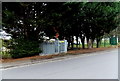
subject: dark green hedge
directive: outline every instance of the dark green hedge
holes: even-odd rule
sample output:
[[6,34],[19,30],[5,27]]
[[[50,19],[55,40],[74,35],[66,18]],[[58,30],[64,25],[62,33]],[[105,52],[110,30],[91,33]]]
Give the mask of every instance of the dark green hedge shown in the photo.
[[10,50],[11,48],[10,53],[12,58],[19,58],[31,56],[38,55],[40,55],[38,54],[42,52],[40,48],[39,47],[39,42],[27,40],[17,39],[16,40],[12,40],[11,44],[9,46]]

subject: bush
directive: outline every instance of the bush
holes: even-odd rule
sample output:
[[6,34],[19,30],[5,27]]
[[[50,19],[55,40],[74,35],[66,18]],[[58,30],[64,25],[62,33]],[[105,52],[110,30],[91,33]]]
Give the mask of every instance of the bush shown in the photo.
[[11,58],[11,56],[9,52],[3,51],[4,52],[0,52],[0,56],[1,54],[2,59],[6,59]]
[[38,55],[40,55],[38,54],[42,52],[40,48],[39,47],[39,43],[35,41],[26,40],[20,39],[15,39],[17,40],[12,40],[11,44],[9,45],[10,51],[10,55],[11,53],[12,58],[18,58],[31,56]]

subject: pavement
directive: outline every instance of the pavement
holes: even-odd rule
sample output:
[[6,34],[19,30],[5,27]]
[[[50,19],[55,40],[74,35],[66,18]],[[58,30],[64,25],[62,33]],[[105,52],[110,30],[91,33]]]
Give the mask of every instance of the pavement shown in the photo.
[[[36,60],[32,61],[30,60],[25,62],[24,61],[22,66],[18,63],[20,62],[16,62],[16,64],[9,64],[17,67],[2,68],[2,78],[5,79],[117,79],[118,77],[118,49],[111,49],[113,50],[108,50],[104,51],[96,52],[88,54],[64,56],[65,57],[59,57],[51,59],[43,60]],[[4,67],[8,64],[4,65],[6,64],[3,65]]]

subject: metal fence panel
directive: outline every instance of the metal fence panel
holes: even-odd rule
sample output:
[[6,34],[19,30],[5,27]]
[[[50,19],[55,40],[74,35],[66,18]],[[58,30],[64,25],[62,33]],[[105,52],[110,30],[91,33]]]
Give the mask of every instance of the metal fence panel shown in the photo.
[[40,44],[40,48],[42,49],[42,53],[40,53],[40,55],[44,55],[55,54],[66,52],[67,52],[67,40],[61,40],[63,41],[57,40],[54,42],[44,42]]

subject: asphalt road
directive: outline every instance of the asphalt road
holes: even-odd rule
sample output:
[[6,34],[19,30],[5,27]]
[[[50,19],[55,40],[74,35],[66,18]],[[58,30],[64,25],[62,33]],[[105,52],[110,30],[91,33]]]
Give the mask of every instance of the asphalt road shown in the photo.
[[84,57],[79,56],[68,59],[64,59],[59,61],[50,62],[42,64],[38,64],[26,66],[14,68],[8,69],[2,71],[2,78],[5,79],[118,79],[118,49],[113,49],[115,50],[110,50],[108,51],[98,52],[90,54],[90,56],[82,56]]

